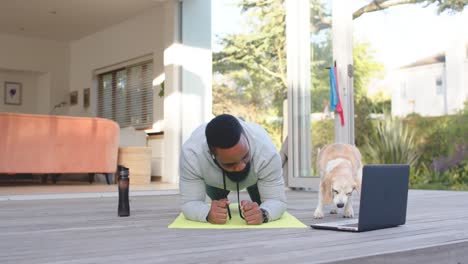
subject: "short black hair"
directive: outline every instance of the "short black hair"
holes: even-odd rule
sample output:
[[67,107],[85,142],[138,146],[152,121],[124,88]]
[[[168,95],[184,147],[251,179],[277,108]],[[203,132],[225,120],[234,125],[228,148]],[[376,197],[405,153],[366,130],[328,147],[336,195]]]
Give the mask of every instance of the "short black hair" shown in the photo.
[[205,130],[205,134],[209,148],[214,148],[224,148],[222,149],[231,148],[239,142],[241,134],[244,132],[242,126],[236,117],[228,114],[223,114],[218,116],[217,116],[208,123]]

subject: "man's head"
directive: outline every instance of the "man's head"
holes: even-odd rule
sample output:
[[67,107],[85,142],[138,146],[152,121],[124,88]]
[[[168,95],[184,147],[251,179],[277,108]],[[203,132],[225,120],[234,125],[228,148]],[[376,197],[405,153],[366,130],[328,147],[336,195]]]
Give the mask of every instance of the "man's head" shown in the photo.
[[214,160],[218,165],[222,169],[231,175],[236,175],[236,172],[242,173],[246,177],[248,173],[248,169],[250,168],[250,147],[241,124],[239,123],[238,119],[231,115],[223,114],[216,117],[207,124],[205,131],[206,139]]

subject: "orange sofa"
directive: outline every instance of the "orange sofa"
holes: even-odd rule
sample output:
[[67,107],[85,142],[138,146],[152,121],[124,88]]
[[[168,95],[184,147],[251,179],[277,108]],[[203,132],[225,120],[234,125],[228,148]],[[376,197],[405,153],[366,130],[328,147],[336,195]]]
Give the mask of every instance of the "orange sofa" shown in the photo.
[[0,174],[16,174],[21,173],[44,174],[85,173],[105,173],[108,184],[116,170],[119,141],[119,127],[117,123],[107,119],[88,117],[55,116],[30,114],[0,113]]

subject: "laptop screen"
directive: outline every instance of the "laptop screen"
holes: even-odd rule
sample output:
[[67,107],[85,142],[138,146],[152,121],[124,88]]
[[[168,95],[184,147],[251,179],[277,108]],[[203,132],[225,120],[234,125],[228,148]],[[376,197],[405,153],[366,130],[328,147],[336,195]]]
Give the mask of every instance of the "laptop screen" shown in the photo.
[[408,195],[409,173],[410,169],[409,165],[403,164],[394,164],[390,165],[365,165],[363,169],[363,175],[360,201],[359,220],[359,230],[367,230],[380,228],[400,225],[404,224],[406,220],[407,200]]

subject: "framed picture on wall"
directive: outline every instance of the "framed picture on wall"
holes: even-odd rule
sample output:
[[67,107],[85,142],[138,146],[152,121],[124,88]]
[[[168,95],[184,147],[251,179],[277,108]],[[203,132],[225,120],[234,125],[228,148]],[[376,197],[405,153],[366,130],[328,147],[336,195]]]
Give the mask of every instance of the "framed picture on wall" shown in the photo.
[[70,94],[70,105],[76,105],[78,102],[78,91],[72,91]]
[[22,84],[18,82],[10,82],[6,81],[4,84],[4,103],[10,105],[21,105],[22,101]]

